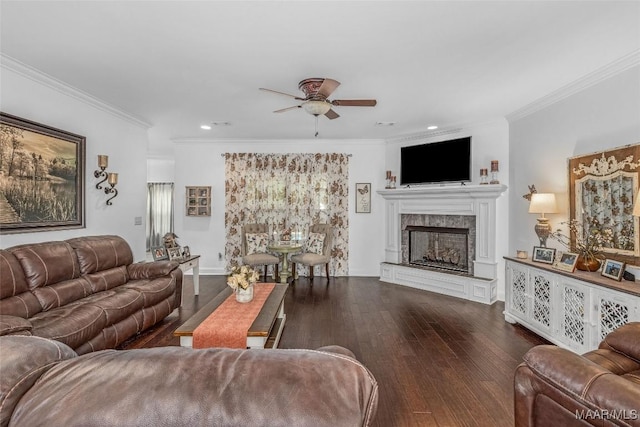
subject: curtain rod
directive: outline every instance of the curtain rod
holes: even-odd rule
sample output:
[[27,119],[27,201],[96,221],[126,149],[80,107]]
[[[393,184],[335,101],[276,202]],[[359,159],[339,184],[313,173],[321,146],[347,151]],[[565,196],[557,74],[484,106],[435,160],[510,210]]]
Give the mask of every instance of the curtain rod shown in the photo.
[[[344,153],[319,153],[322,154],[346,154]],[[351,157],[354,155],[350,153],[347,153],[346,155],[347,157]],[[295,154],[317,154],[315,153],[292,153]],[[271,154],[291,154],[289,153],[268,153]],[[221,157],[226,157],[224,156],[228,153],[221,153]],[[264,154],[262,153],[257,153],[260,154]]]

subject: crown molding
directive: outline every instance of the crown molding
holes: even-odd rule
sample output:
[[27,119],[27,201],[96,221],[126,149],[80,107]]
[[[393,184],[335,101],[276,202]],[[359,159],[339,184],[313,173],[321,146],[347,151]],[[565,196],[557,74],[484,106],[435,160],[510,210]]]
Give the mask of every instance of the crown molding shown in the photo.
[[397,144],[410,143],[418,141],[424,141],[431,138],[455,134],[462,132],[465,129],[462,127],[453,127],[451,128],[445,128],[431,131],[427,131],[410,134],[389,138],[386,141],[387,144]]
[[118,118],[148,130],[153,125],[149,122],[130,113],[128,113],[97,98],[79,89],[73,87],[28,65],[21,62],[3,53],[0,53],[0,66],[4,69],[14,72],[26,78],[48,87],[58,92],[75,99],[95,108],[108,113]]
[[296,139],[292,138],[284,139],[262,139],[240,138],[192,138],[186,137],[184,138],[173,138],[169,140],[175,144],[185,144],[189,143],[196,144],[208,144],[213,145],[218,144],[223,145],[248,143],[246,144],[289,144],[293,145],[310,144],[326,143],[357,146],[358,145],[366,145],[385,144],[385,139],[318,139]]
[[636,50],[601,68],[584,76],[581,78],[541,98],[521,108],[510,113],[505,116],[510,123],[523,118],[569,97],[581,91],[608,79],[633,67],[640,65],[640,50]]

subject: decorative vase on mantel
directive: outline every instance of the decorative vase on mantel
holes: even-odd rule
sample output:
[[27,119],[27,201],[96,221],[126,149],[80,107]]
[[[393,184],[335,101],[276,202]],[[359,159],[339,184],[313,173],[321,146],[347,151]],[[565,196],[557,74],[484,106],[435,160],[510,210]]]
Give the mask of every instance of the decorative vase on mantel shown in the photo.
[[236,289],[236,298],[237,302],[242,303],[247,303],[253,300],[254,294],[254,283],[252,281],[246,289],[244,289],[239,286]]
[[584,271],[593,272],[598,271],[601,265],[601,261],[593,256],[591,256],[580,254],[579,255],[576,262],[576,269]]

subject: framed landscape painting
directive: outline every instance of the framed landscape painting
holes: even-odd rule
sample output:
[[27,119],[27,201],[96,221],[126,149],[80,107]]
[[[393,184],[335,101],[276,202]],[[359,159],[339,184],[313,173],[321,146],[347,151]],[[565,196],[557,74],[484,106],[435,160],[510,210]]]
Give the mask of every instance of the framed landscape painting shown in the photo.
[[84,228],[84,187],[85,137],[74,134],[4,113],[0,113],[0,233],[5,234],[75,228]]

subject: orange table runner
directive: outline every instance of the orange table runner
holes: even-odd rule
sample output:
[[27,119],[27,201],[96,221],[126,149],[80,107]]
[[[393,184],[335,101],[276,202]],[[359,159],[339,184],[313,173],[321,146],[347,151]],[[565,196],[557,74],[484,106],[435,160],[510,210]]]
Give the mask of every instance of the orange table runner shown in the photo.
[[255,283],[254,288],[254,299],[248,303],[238,303],[234,291],[222,304],[193,331],[192,348],[223,347],[243,349],[247,347],[247,333],[263,306],[268,297],[275,287],[276,283]]

